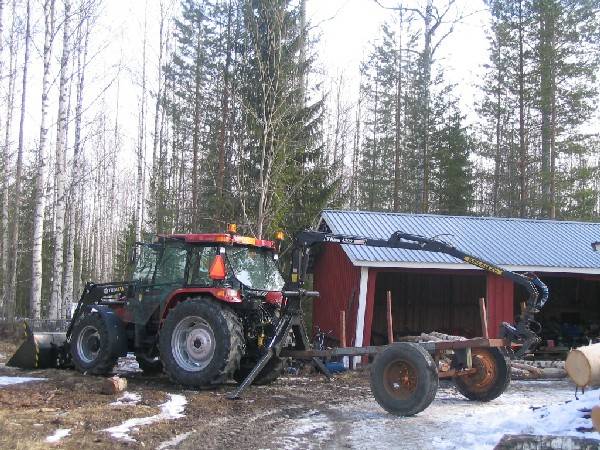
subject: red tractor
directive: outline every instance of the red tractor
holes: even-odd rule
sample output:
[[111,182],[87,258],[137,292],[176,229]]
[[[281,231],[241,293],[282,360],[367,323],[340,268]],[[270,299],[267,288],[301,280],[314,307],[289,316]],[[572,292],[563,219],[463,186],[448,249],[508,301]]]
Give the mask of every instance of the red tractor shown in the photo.
[[[434,398],[440,377],[453,377],[459,390],[470,399],[489,401],[502,394],[510,380],[511,342],[518,344],[517,357],[528,354],[540,341],[535,315],[548,300],[548,288],[536,275],[514,273],[436,239],[397,231],[385,239],[344,235],[308,230],[296,235],[291,250],[289,277],[284,281],[277,267],[277,246],[274,242],[236,235],[233,225],[227,234],[180,234],[161,236],[153,243],[137,245],[132,260],[135,264],[131,281],[105,284],[87,283],[66,333],[27,333],[27,339],[7,364],[23,368],[64,367],[73,366],[82,372],[105,374],[112,370],[119,357],[133,351],[143,371],[165,371],[173,381],[190,386],[212,386],[233,378],[241,384],[227,396],[236,399],[251,383],[264,384],[275,380],[281,371],[283,357],[312,360],[323,373],[329,374],[322,357],[377,355],[371,373],[371,385],[376,400],[389,412],[399,415],[413,415],[425,409]],[[443,253],[523,286],[529,294],[525,307],[515,325],[503,322],[500,332],[504,339],[474,339],[414,344],[400,343],[379,347],[351,347],[322,350],[311,349],[302,317],[302,300],[320,296],[318,292],[306,290],[304,286],[312,247],[328,243]],[[440,373],[435,359],[449,351],[453,354],[450,369]]]
[[[137,243],[131,258],[133,265],[132,281],[101,284],[87,283],[66,333],[28,333],[28,338],[8,364],[21,367],[68,366],[72,364],[78,371],[94,374],[105,374],[111,372],[119,357],[134,353],[141,369],[146,372],[165,371],[174,382],[192,386],[205,386],[223,383],[232,377],[241,382],[255,365],[274,328],[282,302],[283,279],[277,267],[277,242],[235,235],[235,226],[230,226],[228,234],[178,234],[158,236],[154,243]],[[253,382],[263,384],[274,381],[281,371],[282,359],[273,357]]]

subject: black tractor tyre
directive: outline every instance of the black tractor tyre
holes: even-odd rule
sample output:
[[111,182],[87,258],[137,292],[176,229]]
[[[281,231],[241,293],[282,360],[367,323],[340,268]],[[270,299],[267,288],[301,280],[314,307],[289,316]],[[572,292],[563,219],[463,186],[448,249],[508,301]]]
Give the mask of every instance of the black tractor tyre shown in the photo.
[[[281,374],[283,370],[285,360],[279,357],[273,356],[258,374],[252,384],[257,385],[268,385],[275,381]],[[252,358],[243,358],[239,369],[233,375],[234,380],[238,383],[242,383],[244,380],[254,367],[258,361],[258,359]]]
[[184,385],[198,387],[208,387],[225,383],[239,367],[241,358],[245,349],[243,334],[243,327],[239,318],[230,308],[212,299],[203,297],[184,300],[171,310],[165,320],[159,334],[159,351],[164,370],[172,381]]
[[418,344],[412,343],[398,343],[389,346],[382,352],[376,356],[370,372],[371,390],[376,400],[380,406],[390,413],[399,416],[412,416],[426,409],[434,399],[438,388],[438,374],[436,365],[430,354]]
[[139,367],[144,373],[149,375],[162,373],[163,369],[163,365],[159,357],[150,357],[142,353],[136,353],[135,357]]
[[472,361],[473,367],[477,370],[475,373],[454,378],[455,384],[460,393],[470,400],[485,402],[490,401],[500,396],[507,388],[510,382],[511,376],[511,369],[510,360],[505,352],[503,352],[498,348],[491,347],[489,348],[475,348],[471,349]]
[[93,312],[82,316],[75,324],[71,335],[70,346],[71,359],[76,369],[81,372],[97,375],[104,375],[110,373],[116,364],[119,355],[113,345],[109,335],[109,329],[101,314]]

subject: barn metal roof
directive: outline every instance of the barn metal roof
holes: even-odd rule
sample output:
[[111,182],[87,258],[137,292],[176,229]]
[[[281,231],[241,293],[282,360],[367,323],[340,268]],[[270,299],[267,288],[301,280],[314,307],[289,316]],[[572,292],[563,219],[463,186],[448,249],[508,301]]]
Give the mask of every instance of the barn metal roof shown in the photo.
[[[488,260],[509,270],[535,270],[540,271],[600,274],[600,252],[592,252],[591,243],[600,240],[600,223],[525,219],[390,213],[336,210],[324,210],[321,217],[321,228],[324,224],[334,233],[346,234],[387,239],[395,230],[430,237],[436,236],[464,251]],[[454,268],[468,269],[472,267],[448,255],[431,252],[343,245],[343,249],[356,266],[381,267]]]

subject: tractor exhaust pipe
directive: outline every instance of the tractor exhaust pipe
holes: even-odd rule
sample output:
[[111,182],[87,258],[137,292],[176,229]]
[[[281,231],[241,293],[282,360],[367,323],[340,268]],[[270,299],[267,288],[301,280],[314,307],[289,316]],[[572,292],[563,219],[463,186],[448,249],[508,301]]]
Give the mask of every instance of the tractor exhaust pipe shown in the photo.
[[60,332],[51,332],[33,333],[28,323],[24,321],[25,335],[25,340],[12,356],[6,364],[6,366],[27,369],[59,368],[64,367],[68,364],[68,352],[66,340],[66,333]]

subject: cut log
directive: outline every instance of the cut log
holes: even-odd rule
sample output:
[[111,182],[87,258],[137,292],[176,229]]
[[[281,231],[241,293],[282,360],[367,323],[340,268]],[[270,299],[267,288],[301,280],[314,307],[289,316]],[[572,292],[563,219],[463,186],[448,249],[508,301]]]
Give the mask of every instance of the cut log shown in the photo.
[[593,425],[593,426],[596,431],[600,431],[600,405],[597,405],[592,408],[591,413],[591,418]]
[[569,352],[565,364],[565,368],[570,378],[580,387],[593,386],[600,385],[600,344],[594,344],[592,345],[580,347]]
[[123,391],[127,388],[127,381],[125,378],[121,378],[117,376],[114,376],[103,380],[101,393],[106,394],[110,395],[119,393]]

